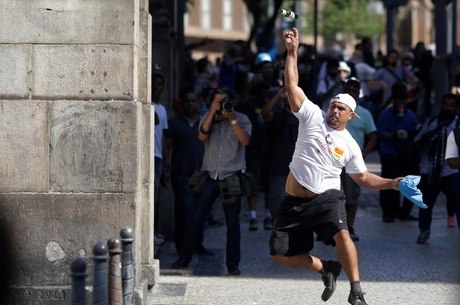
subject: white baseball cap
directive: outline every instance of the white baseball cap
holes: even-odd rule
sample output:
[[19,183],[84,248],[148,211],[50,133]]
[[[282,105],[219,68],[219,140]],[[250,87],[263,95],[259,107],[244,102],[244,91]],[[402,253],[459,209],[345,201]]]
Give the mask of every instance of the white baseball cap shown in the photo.
[[344,61],[340,61],[339,64],[338,70],[341,71],[345,71],[349,73],[351,73],[351,69],[348,64]]
[[352,110],[353,114],[354,117],[361,118],[356,114],[355,110],[357,105],[355,100],[350,94],[346,93],[342,93],[335,96],[331,99],[331,103],[335,102],[339,102],[348,106]]

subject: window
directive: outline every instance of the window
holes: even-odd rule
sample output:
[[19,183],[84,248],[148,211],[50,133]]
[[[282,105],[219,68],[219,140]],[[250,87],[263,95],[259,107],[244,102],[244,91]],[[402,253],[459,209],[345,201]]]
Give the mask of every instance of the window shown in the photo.
[[223,29],[229,31],[233,29],[233,20],[232,15],[233,11],[232,4],[232,0],[224,0],[223,3]]
[[210,0],[202,0],[201,3],[201,27],[204,28],[210,28],[211,26],[211,5]]

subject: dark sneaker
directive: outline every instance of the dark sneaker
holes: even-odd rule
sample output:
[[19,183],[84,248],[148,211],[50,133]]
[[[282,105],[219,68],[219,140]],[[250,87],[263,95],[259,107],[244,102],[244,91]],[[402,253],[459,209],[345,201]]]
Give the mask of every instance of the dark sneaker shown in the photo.
[[271,230],[272,228],[272,218],[270,217],[265,217],[264,222],[264,229],[267,230]]
[[257,231],[258,229],[258,223],[256,218],[251,218],[249,221],[249,230],[252,231]]
[[417,239],[417,244],[425,244],[429,238],[430,236],[430,231],[428,230],[422,230],[420,233],[420,234]]
[[361,291],[359,292],[350,292],[348,299],[348,302],[353,305],[367,305],[366,301],[365,301],[363,296],[364,294],[365,293]]
[[336,280],[339,275],[341,271],[342,267],[340,263],[336,261],[323,261],[324,274],[322,275],[322,279],[324,283],[325,287],[325,288],[321,296],[321,299],[325,302],[330,299],[334,292],[336,287]]
[[231,276],[237,276],[241,274],[241,272],[238,267],[229,267],[228,270],[228,275]]
[[183,269],[187,268],[191,260],[191,258],[183,257],[179,257],[177,261],[172,264],[172,268],[175,269]]

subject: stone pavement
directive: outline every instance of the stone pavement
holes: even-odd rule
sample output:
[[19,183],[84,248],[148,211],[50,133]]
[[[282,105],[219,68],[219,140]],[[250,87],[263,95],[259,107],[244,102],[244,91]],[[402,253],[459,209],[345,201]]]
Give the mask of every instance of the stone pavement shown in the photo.
[[[356,232],[360,237],[360,241],[356,243],[359,257],[362,286],[366,293],[365,298],[369,305],[442,305],[460,305],[460,234],[457,228],[447,228],[445,199],[441,195],[435,207],[432,228],[432,235],[426,245],[418,245],[415,241],[418,235],[417,221],[397,221],[393,223],[382,223],[381,212],[378,202],[378,192],[363,190],[358,211],[355,228]],[[248,232],[247,206],[243,204],[241,227],[242,237],[242,258],[240,266],[242,274],[236,277],[227,276],[225,265],[225,227],[207,228],[205,232],[205,245],[217,254],[212,257],[195,257],[187,270],[181,271],[169,269],[177,257],[172,242],[168,241],[159,249],[160,269],[159,283],[149,292],[148,305],[178,304],[183,305],[253,305],[263,304],[310,305],[317,304],[346,305],[350,286],[344,272],[339,276],[336,292],[326,304],[319,299],[323,289],[323,284],[318,274],[308,271],[289,269],[275,264],[269,259],[268,242],[270,232],[260,227],[258,231]],[[313,254],[328,259],[335,259],[335,249],[316,242]],[[378,158],[372,155],[368,164],[370,171],[379,172]],[[223,220],[221,205],[215,205],[215,213],[219,220]],[[418,208],[414,207],[412,214],[417,217]],[[259,216],[261,221],[263,213],[261,209]]]

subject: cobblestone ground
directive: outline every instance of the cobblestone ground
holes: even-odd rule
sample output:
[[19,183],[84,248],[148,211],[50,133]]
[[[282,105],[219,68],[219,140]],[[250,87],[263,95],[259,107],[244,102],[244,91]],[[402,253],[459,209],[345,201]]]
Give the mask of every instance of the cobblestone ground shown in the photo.
[[[360,241],[356,243],[358,249],[362,286],[366,293],[365,297],[369,305],[394,305],[398,304],[411,305],[460,305],[460,234],[458,228],[447,228],[445,200],[441,195],[434,211],[432,235],[426,245],[418,245],[415,241],[418,235],[417,221],[397,221],[393,223],[382,223],[381,212],[378,202],[378,192],[363,190],[355,226],[356,233],[360,236]],[[148,305],[172,304],[201,305],[246,305],[271,304],[302,305],[325,304],[319,299],[323,289],[323,285],[319,275],[313,272],[290,269],[274,264],[270,259],[268,253],[268,240],[270,232],[262,229],[261,223],[258,231],[248,232],[247,208],[243,209],[241,225],[242,237],[242,260],[240,266],[242,273],[239,277],[227,277],[224,264],[225,246],[225,227],[206,228],[205,245],[216,253],[214,257],[194,258],[189,269],[179,272],[169,268],[177,257],[172,242],[166,242],[159,251],[161,274],[159,283],[150,291]],[[350,286],[343,271],[338,280],[336,292],[326,304],[335,305],[346,305]],[[335,259],[335,250],[317,241],[313,254],[329,259]],[[379,172],[379,164],[371,161],[368,169]],[[216,216],[222,220],[221,206],[215,205]],[[417,216],[419,208],[413,207],[412,215]],[[261,222],[263,213],[260,208],[259,218]]]

